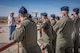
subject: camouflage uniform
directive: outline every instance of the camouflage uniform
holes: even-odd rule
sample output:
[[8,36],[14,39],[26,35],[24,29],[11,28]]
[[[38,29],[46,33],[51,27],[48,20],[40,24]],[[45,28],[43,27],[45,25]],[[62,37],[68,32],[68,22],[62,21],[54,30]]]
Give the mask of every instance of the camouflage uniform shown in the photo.
[[54,26],[56,23],[56,21],[54,20],[51,21],[51,26]]
[[39,40],[40,43],[43,44],[44,48],[42,49],[45,50],[46,48],[48,53],[52,53],[52,35],[50,22],[48,19],[45,19],[44,24],[43,22],[42,27],[44,30],[44,34],[43,32],[42,36]]
[[74,21],[74,30],[72,34],[74,45],[74,52],[77,53],[78,53],[79,41],[79,30],[80,24],[80,20],[79,16],[76,16],[73,21]]
[[[52,41],[52,45],[54,53],[55,53],[55,49],[56,43],[56,36],[57,36],[55,31],[52,29],[52,33],[53,37]],[[53,27],[56,23],[56,21],[54,20],[51,21],[51,26]]]
[[35,23],[31,21],[27,18],[25,17],[23,21],[21,22],[20,23],[21,27],[20,25],[20,28],[16,28],[14,32],[13,33],[13,40],[15,40],[17,42],[21,42],[22,46],[22,53],[41,53],[40,47],[38,46],[37,41],[37,28]]
[[67,16],[66,16],[62,17],[62,19],[56,24],[54,25],[56,26],[53,26],[54,31],[57,33],[56,44],[56,53],[66,53],[64,52],[68,53],[71,53],[72,51],[71,52],[73,44],[72,42],[71,35],[71,34],[73,30],[73,21]]

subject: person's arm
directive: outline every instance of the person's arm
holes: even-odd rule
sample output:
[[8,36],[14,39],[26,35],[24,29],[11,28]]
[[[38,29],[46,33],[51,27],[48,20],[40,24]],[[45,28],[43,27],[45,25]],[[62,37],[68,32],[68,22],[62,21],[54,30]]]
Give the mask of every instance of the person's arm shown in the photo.
[[53,30],[56,32],[59,28],[59,23],[57,23],[53,26]]
[[47,22],[45,21],[44,21],[41,27],[42,34],[44,34],[44,30],[47,26]]
[[46,28],[47,26],[47,21],[44,21],[41,27],[42,28]]
[[12,23],[12,17],[8,17],[8,24],[11,25]]
[[24,26],[19,27],[21,26],[17,26],[15,30],[12,35],[13,37],[12,36],[13,40],[15,40],[17,42],[21,41],[22,40],[23,40],[25,34],[25,30]]
[[64,27],[65,23],[66,22],[64,22],[61,20],[53,26],[53,29],[56,33],[60,28]]

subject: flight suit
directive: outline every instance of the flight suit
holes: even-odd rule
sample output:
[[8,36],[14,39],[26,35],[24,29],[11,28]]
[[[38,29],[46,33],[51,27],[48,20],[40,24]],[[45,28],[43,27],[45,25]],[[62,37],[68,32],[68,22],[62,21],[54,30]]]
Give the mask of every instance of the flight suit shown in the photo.
[[79,30],[80,24],[80,20],[79,16],[77,16],[73,19],[74,23],[74,30],[72,34],[74,45],[74,53],[78,53],[79,41]]
[[22,46],[22,53],[41,53],[41,51],[39,45],[37,43],[37,28],[35,23],[31,21],[27,18],[25,17],[23,21],[21,21],[19,25],[21,25],[20,28],[16,28],[14,32],[13,33],[13,40],[15,40],[17,42],[21,42]]
[[51,21],[51,26],[54,26],[56,23],[56,21],[54,20]]
[[[52,33],[53,37],[52,42],[53,52],[55,53],[55,49],[56,43],[56,36],[57,36],[55,31],[52,29]],[[56,23],[56,21],[54,20],[51,21],[51,26],[53,27]]]
[[53,26],[53,28],[57,35],[56,42],[56,53],[72,53],[72,50],[73,44],[71,36],[73,29],[73,22],[68,16],[64,16],[64,18],[63,16],[61,20],[60,18],[60,21],[56,24]]
[[45,19],[41,27],[44,29],[44,33],[43,33],[41,38],[39,40],[40,43],[43,44],[44,48],[43,49],[44,51],[46,48],[48,53],[52,53],[52,34],[51,29],[52,31],[50,21],[47,19]]

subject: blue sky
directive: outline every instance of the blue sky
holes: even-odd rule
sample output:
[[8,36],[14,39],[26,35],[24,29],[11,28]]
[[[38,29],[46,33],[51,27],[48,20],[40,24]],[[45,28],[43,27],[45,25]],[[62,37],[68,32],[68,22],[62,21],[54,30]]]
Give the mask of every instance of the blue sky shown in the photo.
[[52,14],[60,15],[60,8],[63,6],[69,6],[70,10],[70,15],[72,13],[72,9],[77,7],[80,8],[80,0],[0,0],[0,16],[8,16],[10,12],[10,11],[14,11],[16,17],[18,14],[18,12],[21,6],[27,7],[26,8],[28,11],[30,13],[34,16],[34,14],[32,14],[32,11],[33,13],[35,11],[40,13],[38,15],[39,17],[41,12],[47,12],[49,17],[51,13]]

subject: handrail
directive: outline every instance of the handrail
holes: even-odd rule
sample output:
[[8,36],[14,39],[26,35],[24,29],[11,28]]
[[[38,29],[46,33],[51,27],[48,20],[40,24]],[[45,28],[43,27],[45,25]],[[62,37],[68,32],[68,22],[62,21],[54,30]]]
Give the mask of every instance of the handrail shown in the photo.
[[1,47],[0,48],[0,52],[1,52],[11,46],[15,44],[16,42],[15,41],[11,41],[11,42]]

